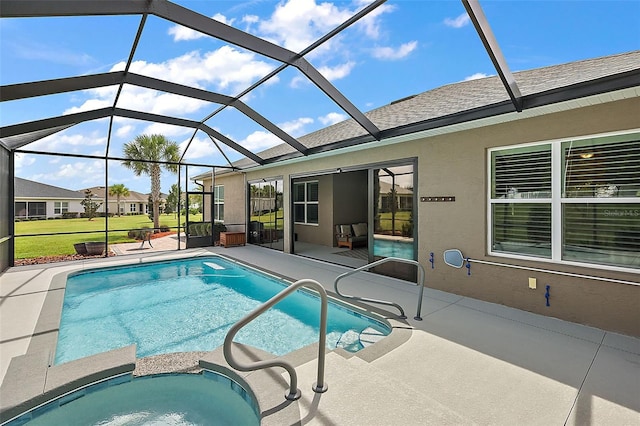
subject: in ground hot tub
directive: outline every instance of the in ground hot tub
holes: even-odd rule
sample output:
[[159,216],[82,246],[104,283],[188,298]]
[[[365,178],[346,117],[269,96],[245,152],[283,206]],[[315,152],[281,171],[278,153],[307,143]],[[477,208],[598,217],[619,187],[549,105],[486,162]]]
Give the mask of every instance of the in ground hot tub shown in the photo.
[[27,423],[31,425],[69,425],[73,424],[90,425],[195,425],[210,424],[235,426],[240,425],[260,425],[260,412],[254,395],[235,381],[220,373],[206,370],[199,374],[164,374],[132,378],[131,374],[122,375],[87,386],[62,396],[17,417],[4,424],[8,426],[15,426]]

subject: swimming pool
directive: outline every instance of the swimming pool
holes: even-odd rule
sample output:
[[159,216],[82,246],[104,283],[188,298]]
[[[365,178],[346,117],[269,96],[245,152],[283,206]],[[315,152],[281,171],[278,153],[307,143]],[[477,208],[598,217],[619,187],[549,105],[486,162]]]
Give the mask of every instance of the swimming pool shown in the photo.
[[[190,259],[148,263],[143,265],[105,268],[71,274],[67,280],[55,359],[58,364],[132,344],[137,344],[137,356],[142,357],[172,352],[209,351],[221,346],[230,327],[247,313],[285,288],[286,282],[217,256]],[[277,355],[288,353],[318,341],[320,303],[318,297],[306,291],[297,291],[241,330],[236,337],[237,342],[248,344]],[[363,348],[367,342],[360,336],[387,335],[391,329],[387,324],[331,301],[328,308],[327,344],[330,349],[338,347],[354,352]]]
[[379,257],[394,257],[411,260],[414,260],[414,249],[413,240],[406,241],[391,239],[386,239],[374,238],[374,256]]
[[167,374],[134,378],[129,374],[108,379],[69,393],[34,409],[8,422],[7,426],[21,425],[27,422],[32,426],[45,425],[174,425],[178,426],[212,424],[219,425],[260,425],[260,414],[258,406],[253,395],[237,382],[222,374],[205,370],[202,374]]

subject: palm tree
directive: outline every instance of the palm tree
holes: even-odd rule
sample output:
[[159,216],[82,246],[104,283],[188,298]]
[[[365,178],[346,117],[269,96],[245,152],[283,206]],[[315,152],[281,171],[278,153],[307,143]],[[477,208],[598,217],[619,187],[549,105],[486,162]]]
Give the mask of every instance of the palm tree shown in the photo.
[[[139,176],[143,174],[149,175],[151,179],[151,199],[153,207],[153,212],[154,232],[158,232],[159,224],[159,213],[161,165],[167,170],[173,173],[177,172],[177,163],[179,160],[179,148],[178,144],[172,141],[168,140],[165,136],[156,134],[150,135],[138,135],[134,140],[124,145],[124,155],[127,160],[123,160],[122,164],[126,167],[134,171],[135,175]],[[167,162],[162,164],[159,162]]]
[[120,201],[121,197],[126,197],[130,195],[129,189],[123,184],[115,184],[109,187],[109,195],[112,196],[116,196],[117,200],[117,209],[118,217],[120,217]]

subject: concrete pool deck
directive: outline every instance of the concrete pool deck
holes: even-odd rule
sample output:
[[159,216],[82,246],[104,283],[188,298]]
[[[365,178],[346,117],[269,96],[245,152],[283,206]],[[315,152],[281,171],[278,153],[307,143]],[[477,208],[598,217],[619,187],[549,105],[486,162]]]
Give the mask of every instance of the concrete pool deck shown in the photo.
[[[316,380],[316,359],[296,363],[302,398],[295,406],[299,424],[324,425],[373,425],[480,424],[503,425],[640,425],[640,339],[609,332],[426,288],[422,304],[422,321],[413,320],[419,289],[405,282],[365,273],[346,278],[341,284],[347,293],[394,301],[404,307],[407,314],[408,339],[388,352],[366,359],[356,356],[349,357],[333,352],[327,354],[325,379],[329,388],[326,393],[316,394],[310,388]],[[105,259],[11,268],[0,276],[0,373],[3,389],[9,388],[4,381],[11,359],[26,354],[36,342],[55,330],[40,328],[42,308],[46,297],[60,291],[50,287],[52,277],[66,271],[98,266],[126,264],[211,253],[218,253],[294,279],[309,278],[317,280],[332,292],[335,277],[349,270],[343,267],[249,245],[244,247],[183,250],[179,252],[149,252]],[[280,380],[261,403],[264,425],[283,424],[277,414],[290,408],[285,402],[283,385]],[[274,369],[277,377],[286,377],[280,369]]]

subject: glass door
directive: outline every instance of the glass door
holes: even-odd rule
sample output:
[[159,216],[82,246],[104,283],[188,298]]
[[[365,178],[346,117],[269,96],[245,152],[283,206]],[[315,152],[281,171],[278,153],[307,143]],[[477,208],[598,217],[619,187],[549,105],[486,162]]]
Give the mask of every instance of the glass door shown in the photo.
[[284,237],[283,188],[283,182],[281,178],[274,179],[249,182],[249,231],[248,235],[249,239],[249,243],[280,250],[284,249]]
[[[394,257],[412,260],[416,260],[417,251],[414,227],[414,164],[409,164],[389,167],[372,168],[373,204],[372,202],[373,229],[372,244],[370,250],[370,260],[377,260],[388,257]],[[414,266],[402,263],[388,263],[374,270],[379,273],[404,279],[413,280],[416,274]]]

